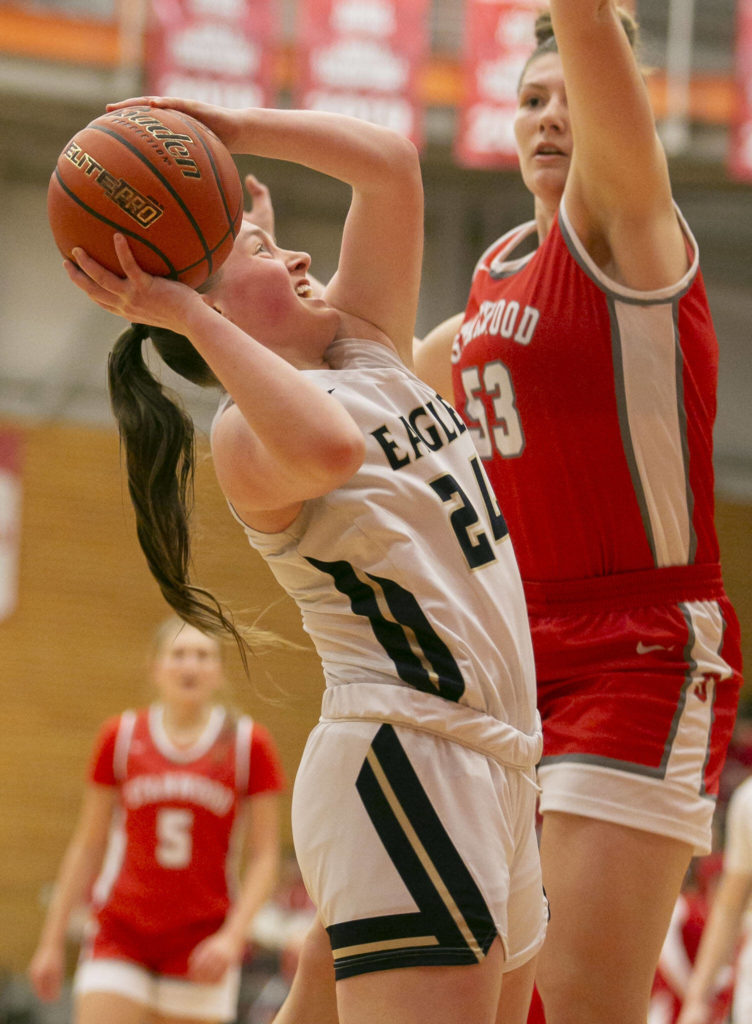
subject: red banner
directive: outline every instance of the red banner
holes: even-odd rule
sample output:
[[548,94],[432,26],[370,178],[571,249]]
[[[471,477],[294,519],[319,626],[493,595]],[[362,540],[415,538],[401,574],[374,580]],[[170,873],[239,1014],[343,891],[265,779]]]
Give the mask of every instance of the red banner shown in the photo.
[[6,430],[0,430],[0,621],[7,619],[16,607],[18,595],[19,556],[21,528],[21,504],[20,437],[17,433]]
[[272,106],[275,102],[273,75],[276,25],[271,0],[152,0],[150,21],[147,34],[147,89],[154,94],[183,96],[236,108],[248,106]]
[[301,0],[297,27],[295,105],[302,108],[335,111],[391,127],[422,147],[424,139],[424,113],[419,94],[419,76],[428,51],[427,0]]
[[459,124],[454,146],[454,153],[458,163],[472,167],[489,168],[514,166],[517,161],[513,130],[513,122],[517,104],[517,85],[524,63],[535,47],[534,22],[542,6],[538,0],[467,0],[465,11],[465,44],[463,60],[464,97],[459,113]]
[[737,0],[735,73],[737,85],[737,111],[730,135],[730,144],[728,164],[729,173],[736,179],[752,182],[752,0]]

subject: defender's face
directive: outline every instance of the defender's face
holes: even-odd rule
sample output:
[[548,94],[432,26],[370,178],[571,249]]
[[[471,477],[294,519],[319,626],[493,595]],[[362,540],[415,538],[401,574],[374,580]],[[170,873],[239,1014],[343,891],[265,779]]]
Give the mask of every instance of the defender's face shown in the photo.
[[558,53],[547,53],[538,57],[528,65],[520,85],[514,129],[523,181],[534,196],[548,202],[558,203],[564,189],[572,154],[572,138],[562,64]]

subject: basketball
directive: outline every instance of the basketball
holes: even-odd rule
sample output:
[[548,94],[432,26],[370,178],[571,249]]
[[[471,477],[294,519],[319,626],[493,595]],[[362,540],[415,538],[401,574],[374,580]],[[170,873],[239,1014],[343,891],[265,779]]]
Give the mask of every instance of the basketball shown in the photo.
[[237,168],[229,151],[213,132],[194,118],[175,110],[135,106],[111,111],[99,117],[75,134],[60,154],[48,188],[48,217],[54,240],[64,256],[70,259],[73,247],[80,246],[95,260],[122,277],[122,271],[112,242],[116,231],[127,237],[138,264],[154,276],[167,276],[196,288],[223,263],[230,252],[243,219],[243,192]]

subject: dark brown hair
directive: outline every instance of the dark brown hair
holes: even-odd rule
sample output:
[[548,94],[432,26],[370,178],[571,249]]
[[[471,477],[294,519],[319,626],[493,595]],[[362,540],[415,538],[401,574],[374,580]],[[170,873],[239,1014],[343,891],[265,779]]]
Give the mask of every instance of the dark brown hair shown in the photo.
[[[531,63],[539,57],[548,53],[558,53],[558,46],[555,38],[551,14],[549,11],[543,11],[536,18],[534,28],[536,44],[534,49],[525,63],[518,81],[518,90]],[[632,14],[624,8],[618,6],[616,10],[631,47],[636,51],[638,44],[638,23]]]
[[128,488],[135,512],[138,538],[148,565],[166,601],[181,619],[213,637],[230,636],[236,641],[243,663],[247,670],[247,642],[229,614],[209,591],[190,583],[191,551],[189,521],[192,508],[195,455],[195,427],[176,395],[164,388],[148,367],[143,354],[143,343],[148,337],[165,363],[179,375],[200,386],[220,387],[215,375],[186,337],[164,329],[132,323],[118,338],[109,357],[108,376],[111,405],[118,424],[127,470]]

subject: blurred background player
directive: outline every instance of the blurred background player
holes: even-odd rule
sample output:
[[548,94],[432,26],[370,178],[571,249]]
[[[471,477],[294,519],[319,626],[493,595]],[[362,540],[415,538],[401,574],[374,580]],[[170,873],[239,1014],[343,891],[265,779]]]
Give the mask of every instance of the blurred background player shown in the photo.
[[[28,971],[37,996],[46,1001],[58,999],[63,985],[66,937],[71,915],[91,894],[91,913],[74,982],[75,1024],[142,1024],[146,1010],[154,1021],[222,1022],[235,1020],[241,961],[253,916],[272,892],[279,866],[278,795],[285,782],[275,745],[266,729],[243,714],[239,716],[216,701],[225,681],[220,642],[173,616],[158,627],[152,652],[151,673],[158,700],[147,708],[123,713],[104,724],[94,751],[80,817],[62,863],[43,929]],[[241,884],[232,884],[239,857],[245,862]]]
[[[648,1024],[676,1024],[684,1001],[721,868],[721,855],[712,854],[707,857],[694,859],[676,903],[669,927],[661,952],[651,995]],[[731,1003],[732,987],[732,971],[726,970],[712,1001],[712,1010],[709,1014],[706,1024],[721,1024],[726,1020]]]

